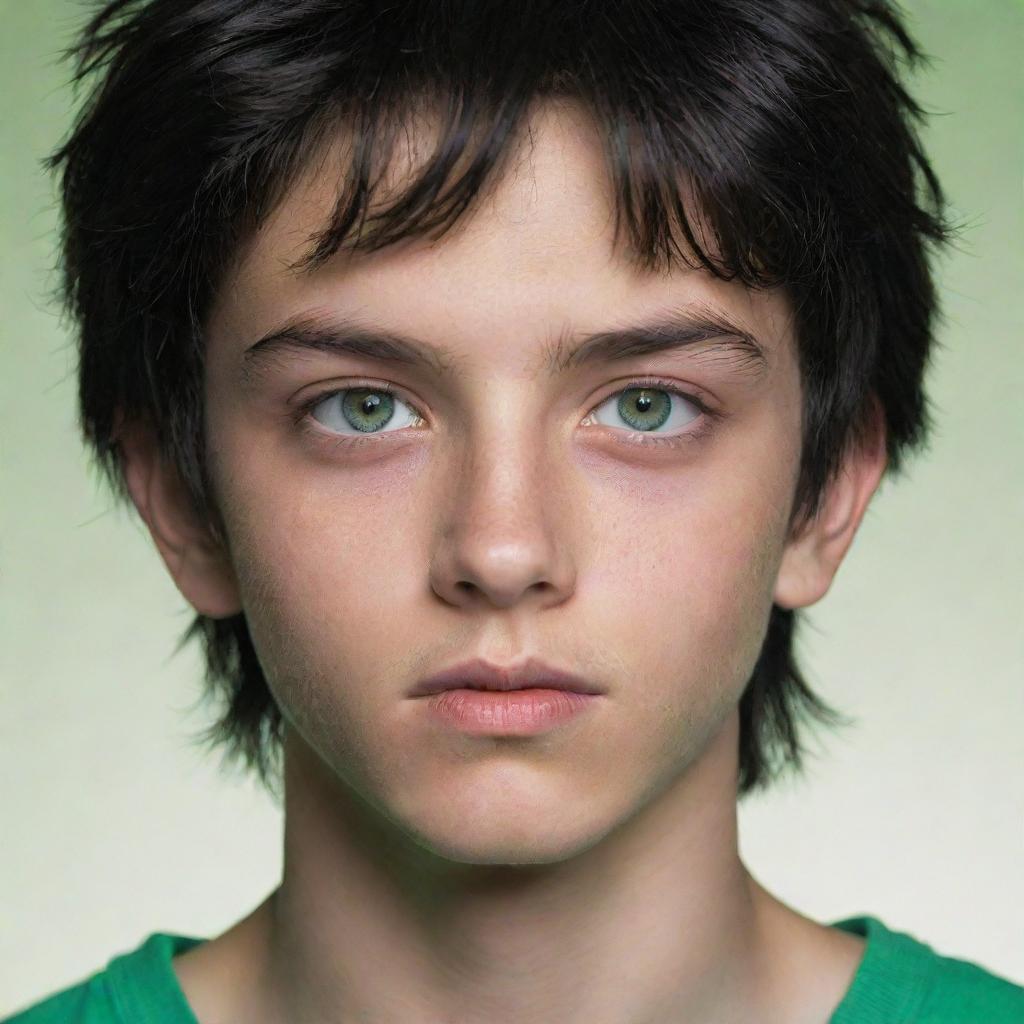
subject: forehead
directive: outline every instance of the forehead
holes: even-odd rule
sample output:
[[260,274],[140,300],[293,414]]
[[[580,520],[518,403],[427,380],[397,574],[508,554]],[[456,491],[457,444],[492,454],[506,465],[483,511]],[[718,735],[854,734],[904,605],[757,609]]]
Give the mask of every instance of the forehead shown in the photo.
[[[283,322],[305,316],[340,315],[382,323],[398,332],[447,339],[449,352],[470,338],[476,347],[491,340],[514,352],[564,333],[605,329],[657,311],[694,307],[723,310],[771,347],[784,342],[790,328],[789,310],[781,292],[754,291],[683,266],[657,271],[643,270],[614,231],[615,199],[599,129],[584,108],[572,101],[551,101],[536,105],[526,125],[475,202],[438,240],[415,236],[373,252],[343,250],[314,270],[297,269],[314,236],[329,222],[347,170],[348,143],[341,131],[311,162],[262,227],[248,241],[218,295],[210,320],[211,335],[251,342]],[[383,173],[368,215],[388,204],[428,156],[437,127],[426,117],[411,122]]]

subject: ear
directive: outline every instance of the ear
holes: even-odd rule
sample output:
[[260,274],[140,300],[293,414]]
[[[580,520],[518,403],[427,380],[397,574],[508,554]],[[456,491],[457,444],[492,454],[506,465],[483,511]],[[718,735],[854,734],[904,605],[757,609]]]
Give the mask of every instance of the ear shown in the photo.
[[880,482],[887,463],[885,424],[880,404],[874,399],[871,428],[865,440],[849,449],[836,476],[829,485],[818,515],[787,541],[776,582],[774,602],[781,607],[791,609],[812,605],[826,594],[863,518],[868,505]]
[[154,433],[148,425],[136,422],[120,425],[115,432],[123,454],[126,482],[133,502],[150,533],[179,591],[198,613],[214,618],[224,618],[238,613],[242,607],[236,578],[226,551],[194,510],[186,487],[177,469],[161,457]]

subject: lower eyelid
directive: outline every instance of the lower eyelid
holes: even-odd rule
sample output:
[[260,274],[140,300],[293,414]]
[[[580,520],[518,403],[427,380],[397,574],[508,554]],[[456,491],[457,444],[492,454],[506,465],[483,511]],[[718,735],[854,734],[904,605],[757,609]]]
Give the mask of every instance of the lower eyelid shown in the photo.
[[[612,431],[615,442],[640,448],[663,445],[679,447],[701,441],[711,433],[714,425],[711,414],[703,413],[693,421],[697,426],[688,426],[674,434],[658,435],[634,431],[616,429]],[[626,437],[619,436],[625,433]]]

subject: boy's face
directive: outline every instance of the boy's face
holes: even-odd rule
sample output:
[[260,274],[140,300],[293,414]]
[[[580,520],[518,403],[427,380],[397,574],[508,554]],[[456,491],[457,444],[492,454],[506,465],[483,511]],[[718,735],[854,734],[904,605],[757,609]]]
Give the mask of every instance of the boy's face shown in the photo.
[[[312,763],[346,783],[425,846],[466,862],[543,862],[589,846],[677,779],[728,725],[761,647],[787,547],[787,522],[798,469],[801,399],[794,341],[784,299],[683,269],[660,275],[638,272],[612,244],[612,203],[599,136],[570,106],[548,106],[534,119],[534,145],[510,164],[495,193],[435,245],[422,239],[354,258],[339,257],[310,275],[287,269],[332,208],[336,177],[310,174],[276,212],[223,289],[209,324],[206,402],[212,471],[230,543],[230,571],[176,577],[200,611],[243,606],[270,687]],[[529,654],[581,674],[605,690],[587,712],[552,730],[524,738],[471,736],[436,725],[408,692],[420,678],[474,656],[505,665]],[[546,364],[550,345],[700,307],[722,311],[762,342],[766,366],[718,340],[653,354],[558,369]],[[351,320],[446,350],[447,372],[322,351],[288,351],[246,367],[246,348],[296,318]],[[709,432],[677,445],[641,445],[615,405],[624,388],[653,377],[701,397],[715,418],[679,396],[657,438]],[[324,402],[304,430],[295,422],[300,404],[332,389],[377,384],[394,385],[394,415],[362,435],[343,417],[340,397]],[[813,578],[794,553],[787,592],[815,600],[829,570]]]

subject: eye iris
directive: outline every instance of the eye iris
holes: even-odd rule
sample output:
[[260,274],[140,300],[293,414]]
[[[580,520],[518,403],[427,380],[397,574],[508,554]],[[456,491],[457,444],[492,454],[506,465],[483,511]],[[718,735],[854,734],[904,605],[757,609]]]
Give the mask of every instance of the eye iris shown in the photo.
[[671,409],[671,397],[667,392],[649,388],[632,388],[624,390],[618,401],[618,412],[630,425],[639,430],[650,430],[662,426],[669,417]]
[[367,388],[347,389],[342,399],[342,411],[347,421],[357,430],[364,432],[375,432],[385,425],[391,419],[394,409],[394,399],[385,392]]

